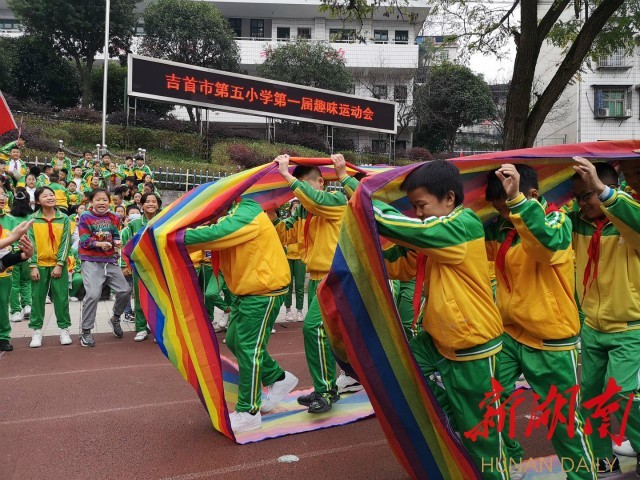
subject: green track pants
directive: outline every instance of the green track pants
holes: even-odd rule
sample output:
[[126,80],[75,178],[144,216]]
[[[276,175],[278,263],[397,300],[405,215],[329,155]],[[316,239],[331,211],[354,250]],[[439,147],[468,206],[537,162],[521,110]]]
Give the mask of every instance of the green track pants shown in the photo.
[[29,261],[24,261],[14,266],[12,274],[12,284],[10,304],[10,313],[12,314],[20,312],[26,306],[30,306],[32,299],[31,282]]
[[316,295],[316,290],[320,280],[310,280],[308,287],[308,299],[309,305],[307,313],[304,320],[303,329],[303,334],[305,353],[309,370],[312,378],[314,390],[318,393],[326,393],[337,390],[336,385],[336,362],[332,351],[323,325],[323,321]]
[[235,297],[226,338],[226,344],[236,357],[239,369],[238,400],[235,411],[255,413],[259,411],[261,403],[262,385],[268,386],[272,384],[285,373],[279,365],[268,353],[267,346],[271,331],[281,306],[284,300],[284,295],[276,296],[241,296]]
[[306,265],[299,259],[288,259],[291,276],[291,283],[289,284],[289,288],[285,298],[285,308],[290,309],[292,305],[293,293],[295,290],[295,308],[300,311],[303,309],[304,299],[304,289],[306,270]]
[[[490,429],[486,439],[479,435],[474,442],[463,434],[471,430],[484,420],[484,412],[479,406],[485,398],[485,394],[492,391],[491,379],[496,377],[496,356],[471,361],[452,361],[442,356],[436,348],[429,334],[422,330],[410,342],[410,346],[416,360],[424,376],[428,379],[436,372],[440,372],[444,389],[439,387],[434,388],[434,382],[428,381],[438,401],[460,433],[461,440],[475,464],[482,474],[483,479],[509,480],[509,476],[505,448],[502,436],[495,428]],[[499,409],[499,401],[493,406]]]
[[37,266],[41,278],[37,281],[32,281],[32,308],[29,325],[29,328],[36,330],[41,329],[44,321],[46,296],[50,292],[58,327],[62,329],[68,328],[71,324],[70,318],[69,305],[68,271],[65,264],[62,269],[61,277],[56,279],[50,277],[54,267],[47,267]]
[[[505,333],[502,335],[503,349],[498,355],[498,380],[504,388],[503,403],[515,389],[515,384],[522,373],[534,392],[543,402],[548,398],[551,387],[555,386],[559,395],[578,385],[577,367],[578,363],[578,349],[559,351],[541,350],[525,346]],[[575,409],[572,433],[567,424],[569,417],[569,403],[567,403],[559,412],[567,421],[557,423],[551,441],[558,456],[563,461],[563,468],[569,480],[597,480],[597,471],[590,439],[584,430],[584,420],[579,408]],[[509,437],[506,430],[503,435],[507,448],[507,452],[511,463],[519,463],[524,460],[522,446],[514,439]],[[570,401],[569,394],[563,394],[564,399]],[[580,394],[575,404],[580,405]]]

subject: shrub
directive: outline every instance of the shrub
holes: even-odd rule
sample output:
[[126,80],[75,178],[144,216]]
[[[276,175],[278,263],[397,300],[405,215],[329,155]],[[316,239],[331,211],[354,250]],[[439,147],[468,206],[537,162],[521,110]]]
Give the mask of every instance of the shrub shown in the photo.
[[414,161],[424,161],[433,160],[434,158],[430,151],[424,148],[418,147],[414,147],[406,150],[406,155],[403,155]]
[[262,158],[252,149],[242,144],[229,144],[227,147],[227,152],[232,162],[236,163],[236,164],[245,168],[251,168],[264,163]]
[[79,107],[63,110],[58,114],[58,118],[62,120],[76,121],[80,122],[95,123],[101,122],[102,118],[101,114],[95,110],[88,108],[83,108]]

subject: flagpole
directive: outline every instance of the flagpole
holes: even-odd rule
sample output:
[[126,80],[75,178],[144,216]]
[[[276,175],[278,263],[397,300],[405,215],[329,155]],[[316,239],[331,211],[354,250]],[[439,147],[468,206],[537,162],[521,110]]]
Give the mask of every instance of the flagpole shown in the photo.
[[105,29],[104,63],[103,72],[104,72],[103,79],[103,97],[102,101],[103,105],[102,114],[102,148],[106,150],[106,125],[107,103],[107,80],[108,76],[109,44],[110,7],[110,0],[106,0]]

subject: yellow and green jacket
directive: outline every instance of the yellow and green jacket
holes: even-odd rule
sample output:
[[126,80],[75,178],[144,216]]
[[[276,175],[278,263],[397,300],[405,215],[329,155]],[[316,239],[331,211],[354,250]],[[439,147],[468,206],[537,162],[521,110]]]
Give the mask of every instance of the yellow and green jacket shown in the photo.
[[30,172],[25,162],[21,159],[18,160],[17,164],[19,175],[20,176],[16,179],[10,173],[11,164],[12,160],[10,158],[6,160],[6,175],[10,176],[16,180],[16,186],[19,187],[24,187],[27,174]]
[[78,255],[78,251],[72,248],[69,253],[67,264],[68,271],[70,278],[74,274],[81,274],[81,262]]
[[509,233],[515,228],[517,233],[505,257],[505,269],[506,280],[496,266],[497,292],[497,305],[503,321],[505,332],[520,343],[539,350],[569,350],[575,348],[579,339],[580,323],[574,294],[575,284],[574,254],[571,246],[572,236],[572,222],[563,212],[556,211],[546,214],[547,204],[545,200],[528,199],[522,194],[506,202],[510,209],[510,222],[500,217],[485,228],[487,254],[489,261],[496,261],[500,247]]
[[65,156],[65,157],[59,164],[57,157],[54,157],[51,161],[51,165],[55,170],[56,166],[60,167],[60,169],[64,169],[63,168],[67,170],[67,176],[64,180],[69,180],[74,177],[73,176],[72,167],[73,169],[72,162],[69,158]]
[[[312,214],[311,218],[307,217],[305,221],[308,225],[298,226],[297,231],[306,231],[308,238],[303,238],[304,252],[301,257],[306,266],[311,280],[320,280],[327,274],[330,268],[337,245],[339,233],[344,213],[346,211],[347,199],[342,192],[329,192],[316,190],[305,181],[295,179],[289,185],[306,211]],[[277,219],[274,224],[281,235],[283,230],[294,228],[296,221],[291,224],[280,225]]]
[[30,266],[53,267],[57,265],[64,266],[67,262],[71,234],[69,217],[58,210],[55,211],[55,217],[50,221],[44,218],[42,211],[38,210],[30,217],[35,221],[29,230],[28,235],[33,244],[34,252],[30,260]]
[[442,217],[431,217],[423,220],[407,217],[386,203],[374,199],[374,214],[379,234],[400,245],[427,256],[426,272],[424,287],[428,300],[423,319],[423,327],[431,336],[437,349],[445,358],[455,361],[466,361],[489,357],[499,352],[503,346],[500,337],[503,332],[502,322],[492,296],[482,222],[472,210],[458,206],[449,215]]
[[136,165],[134,166],[133,167],[133,176],[135,176],[137,181],[141,181],[143,180],[145,175],[149,174],[153,180],[153,173],[150,168],[146,165],[141,165],[143,166],[139,167]]
[[596,228],[595,223],[578,212],[573,213],[573,246],[576,253],[578,296],[581,300],[581,307],[586,316],[585,323],[595,330],[608,333],[617,332],[640,328],[640,241],[640,204],[629,195],[620,190],[613,190],[611,197],[602,203],[601,208],[608,221],[602,231],[597,277],[591,284],[592,274],[585,292],[582,282],[589,257],[587,252],[591,238]]
[[134,167],[133,165],[130,167],[125,164],[127,163],[123,164],[122,164],[118,167],[117,174],[123,181],[128,177],[135,176],[134,171]]
[[[12,216],[0,211],[0,238],[5,238],[9,235],[11,231],[21,223],[21,219]],[[12,275],[13,267],[9,267],[0,273],[0,278],[8,277]],[[13,250],[13,246],[8,246],[1,250],[4,253],[9,253]]]
[[43,173],[38,176],[36,183],[36,187],[38,188],[44,186],[49,186],[51,183],[49,177]]
[[308,213],[300,204],[289,218],[281,219],[277,219],[273,222],[275,226],[282,244],[286,247],[287,254],[287,258],[292,260],[301,259],[304,264],[306,253],[304,238],[304,227]]
[[415,251],[398,245],[391,245],[386,248],[383,247],[383,256],[388,276],[390,280],[398,280],[404,282],[415,280],[417,271],[417,255]]
[[[122,246],[126,246],[129,241],[141,230],[145,228],[148,222],[148,220],[144,214],[142,217],[134,220],[130,222],[127,226],[122,229],[120,233]],[[123,255],[121,255],[118,264],[123,268],[127,266]]]
[[220,268],[231,292],[236,295],[278,295],[286,291],[290,282],[290,269],[278,235],[271,222],[258,203],[250,199],[242,198],[240,202],[232,208],[226,216],[220,218],[216,224],[189,229],[185,233],[184,242],[190,252],[206,249],[220,251]]
[[84,196],[82,192],[78,190],[76,190],[76,191],[72,193],[68,191],[68,200],[69,206],[77,206],[81,204]]
[[52,183],[48,186],[53,190],[56,197],[56,207],[61,208],[68,209],[69,205],[69,196],[68,192],[66,188],[57,183]]

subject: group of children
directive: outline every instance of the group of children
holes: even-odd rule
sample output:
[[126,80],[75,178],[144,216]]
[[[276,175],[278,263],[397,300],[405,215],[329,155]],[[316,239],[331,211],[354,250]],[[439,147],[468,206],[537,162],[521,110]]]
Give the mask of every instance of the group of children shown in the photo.
[[[570,392],[581,386],[573,412],[568,401],[558,409],[564,419],[553,430],[552,442],[569,479],[605,478],[621,471],[609,436],[601,436],[599,415],[593,416],[593,398],[603,393],[610,378],[621,388],[617,396],[624,404],[635,394],[626,427],[631,453],[640,451],[640,297],[635,286],[640,280],[640,204],[618,184],[619,173],[612,166],[576,157],[572,205],[550,206],[539,191],[536,170],[529,166],[505,164],[487,177],[486,196],[500,215],[486,227],[472,210],[464,208],[463,178],[452,162],[432,161],[409,173],[401,185],[416,213],[408,217],[380,200],[373,201],[377,233],[394,244],[383,253],[399,311],[414,356],[455,431],[485,478],[520,479],[526,474],[515,466],[523,460],[521,444],[496,429],[471,440],[469,433],[484,419],[483,403],[498,381],[504,391],[490,399],[495,410],[509,397],[522,374],[539,398],[546,398],[550,391]],[[239,401],[230,422],[237,433],[261,427],[261,412],[269,411],[297,385],[297,377],[281,368],[268,352],[269,333],[280,305],[295,288],[295,260],[301,261],[309,274],[309,302],[303,328],[305,351],[314,391],[297,399],[311,413],[326,413],[340,398],[339,387],[360,388],[356,379],[336,375],[336,364],[324,330],[315,290],[331,266],[347,201],[359,182],[348,176],[342,155],[331,156],[344,192],[325,192],[323,176],[317,167],[298,166],[290,173],[287,155],[274,159],[295,196],[290,216],[284,220],[244,197],[214,224],[187,231],[184,242],[194,251],[204,248],[219,252],[221,269],[233,298],[227,343],[237,357],[240,372]],[[417,306],[422,317],[421,328],[411,326]],[[582,371],[578,377],[578,347],[581,339]],[[585,418],[591,418],[590,435],[585,430]],[[289,263],[281,245],[293,253]],[[266,396],[260,396],[260,385],[267,387]],[[492,290],[492,272],[495,268],[495,286]]]
[[[91,332],[95,324],[96,308],[104,287],[108,286],[115,302],[110,324],[116,337],[124,336],[119,320],[124,312],[126,321],[136,321],[136,342],[147,339],[148,329],[140,305],[136,278],[120,253],[121,249],[147,221],[155,216],[162,206],[162,201],[153,183],[151,171],[142,158],[127,157],[125,164],[117,167],[106,154],[101,161],[95,161],[88,151],[75,167],[60,149],[55,158],[39,175],[35,167],[29,172],[21,157],[20,148],[23,143],[21,139],[3,148],[9,155],[8,163],[0,162],[0,238],[6,237],[23,219],[31,221],[28,236],[33,251],[27,260],[2,270],[0,276],[0,298],[5,299],[0,304],[0,351],[11,351],[13,347],[10,342],[11,322],[19,322],[27,318],[33,331],[30,346],[36,348],[42,345],[42,330],[46,304],[52,302],[62,345],[71,345],[69,301],[77,301],[83,290],[80,344],[92,347],[96,344]],[[13,249],[6,248],[0,252],[2,258]],[[21,244],[16,243],[13,250],[22,251]],[[134,294],[134,309],[130,302],[132,290]]]

